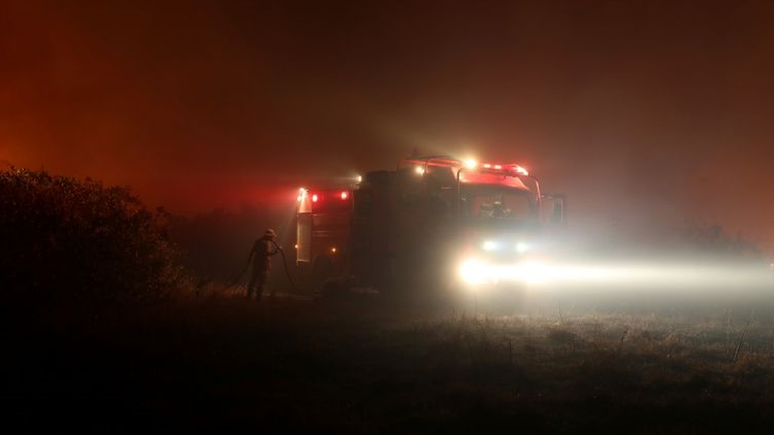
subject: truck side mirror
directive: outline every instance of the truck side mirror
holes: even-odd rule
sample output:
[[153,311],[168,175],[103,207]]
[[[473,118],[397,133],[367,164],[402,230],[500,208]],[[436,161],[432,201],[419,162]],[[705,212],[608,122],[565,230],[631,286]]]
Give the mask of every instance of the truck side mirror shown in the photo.
[[547,194],[542,196],[544,204],[550,204],[551,210],[550,216],[548,216],[548,223],[552,226],[566,225],[567,223],[568,212],[567,207],[567,200],[565,195],[559,194]]
[[552,224],[560,224],[564,222],[563,213],[563,209],[562,205],[564,205],[560,202],[558,202],[553,204],[552,216],[551,220]]

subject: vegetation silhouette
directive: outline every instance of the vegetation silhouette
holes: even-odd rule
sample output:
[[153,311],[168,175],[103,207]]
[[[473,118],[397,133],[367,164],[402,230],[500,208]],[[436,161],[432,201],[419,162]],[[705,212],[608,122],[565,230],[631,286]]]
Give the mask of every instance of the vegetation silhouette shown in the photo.
[[171,290],[184,284],[185,274],[180,264],[180,252],[169,240],[167,228],[170,215],[162,209],[150,212],[127,187],[105,187],[99,182],[89,179],[82,180],[50,175],[44,171],[12,168],[0,171],[0,257],[0,296],[4,306],[15,310],[19,305],[64,306],[89,306],[119,303],[144,303],[165,298]]

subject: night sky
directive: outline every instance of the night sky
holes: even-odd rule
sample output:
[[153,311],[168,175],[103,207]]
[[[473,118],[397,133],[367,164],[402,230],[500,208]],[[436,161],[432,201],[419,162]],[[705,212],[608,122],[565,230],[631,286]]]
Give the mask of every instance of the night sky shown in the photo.
[[575,225],[643,232],[670,229],[690,221],[718,223],[768,247],[774,246],[774,1],[536,1],[532,2],[312,1],[74,1],[0,0],[0,161],[10,164],[130,186],[151,206],[165,205],[174,212],[191,213],[245,202],[293,205],[293,188],[379,168],[389,168],[415,148],[427,153],[449,153],[489,160],[520,161],[542,180],[545,190],[569,194]]

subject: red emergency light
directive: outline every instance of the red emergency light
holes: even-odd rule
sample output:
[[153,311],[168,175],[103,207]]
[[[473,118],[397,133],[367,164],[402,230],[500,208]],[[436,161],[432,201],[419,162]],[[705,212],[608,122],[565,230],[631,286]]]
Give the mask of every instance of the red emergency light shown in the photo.
[[499,164],[485,163],[480,166],[484,169],[498,171],[506,171],[510,172],[515,173],[522,176],[529,176],[528,170],[521,166],[517,164],[511,164],[507,165]]
[[528,170],[523,167],[519,165],[514,165],[514,171],[519,174],[525,176],[529,176],[529,174]]
[[460,160],[449,157],[440,156],[435,157],[419,158],[408,158],[401,161],[398,165],[407,164],[413,164],[415,172],[420,175],[424,174],[427,167],[447,167],[459,169],[464,166],[467,170],[473,170],[480,168],[489,172],[504,172],[508,175],[529,176],[529,171],[518,164],[512,163],[483,163],[479,165],[477,161],[472,159]]
[[338,199],[342,201],[348,200],[350,195],[349,191],[341,191],[337,192],[305,193],[305,195],[309,195],[312,203],[324,202],[322,201],[327,198],[332,199]]

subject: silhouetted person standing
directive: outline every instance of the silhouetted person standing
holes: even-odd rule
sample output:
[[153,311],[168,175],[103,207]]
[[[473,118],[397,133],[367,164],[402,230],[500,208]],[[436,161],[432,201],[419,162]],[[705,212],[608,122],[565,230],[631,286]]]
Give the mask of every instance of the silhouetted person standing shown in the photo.
[[264,235],[254,243],[248,259],[248,263],[252,262],[252,275],[247,290],[247,298],[251,300],[254,290],[258,301],[261,298],[264,286],[267,280],[271,266],[271,256],[275,255],[280,251],[274,241],[276,234],[273,229],[267,229]]

